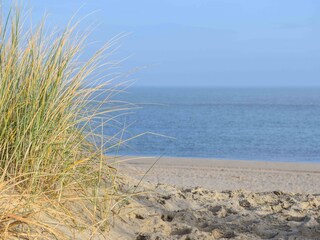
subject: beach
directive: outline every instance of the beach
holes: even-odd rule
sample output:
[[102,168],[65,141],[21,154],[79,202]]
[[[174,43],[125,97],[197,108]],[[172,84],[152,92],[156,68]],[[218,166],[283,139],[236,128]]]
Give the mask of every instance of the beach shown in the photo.
[[1,2],[0,43],[0,240],[22,239],[163,240],[200,240],[223,239],[251,240],[262,239],[300,240],[320,240],[320,67],[319,29],[320,15],[314,10],[319,9],[319,1],[240,1],[236,0],[164,1],[38,1],[5,1]]
[[[304,163],[282,162],[247,161],[192,158],[181,158],[165,157],[161,158],[153,157],[123,157],[124,164],[123,168],[130,172],[130,176],[134,176],[138,179],[145,175],[144,180],[149,181],[155,184],[161,183],[173,185],[180,187],[202,187],[208,189],[217,191],[242,189],[252,191],[272,191],[277,190],[289,192],[314,193],[320,193],[320,163]],[[151,166],[157,161],[155,165]]]
[[156,157],[122,157],[115,160],[115,164],[128,176],[124,185],[129,190],[135,189],[135,193],[120,214],[115,218],[111,236],[118,239],[262,239],[320,239],[320,164],[314,163],[267,162],[182,158],[161,158],[158,162]]

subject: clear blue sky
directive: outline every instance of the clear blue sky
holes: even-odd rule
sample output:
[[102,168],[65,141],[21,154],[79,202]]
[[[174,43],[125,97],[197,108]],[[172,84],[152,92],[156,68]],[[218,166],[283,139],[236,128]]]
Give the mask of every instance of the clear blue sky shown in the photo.
[[97,26],[93,33],[93,39],[103,42],[112,36],[120,32],[127,32],[131,34],[125,38],[119,51],[122,56],[130,56],[124,67],[128,69],[139,67],[143,68],[131,77],[138,80],[136,85],[169,86],[320,86],[320,0],[314,0],[85,0],[29,0],[35,18],[40,18],[46,10],[49,15],[49,22],[58,25],[64,24],[82,5],[79,15],[82,16],[99,10],[87,18],[86,22],[93,22]]

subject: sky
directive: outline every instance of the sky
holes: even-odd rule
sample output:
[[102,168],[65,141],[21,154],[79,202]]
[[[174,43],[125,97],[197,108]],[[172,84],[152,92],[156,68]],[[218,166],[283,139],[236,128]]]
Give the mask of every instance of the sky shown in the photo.
[[[87,16],[80,27],[84,29],[89,26],[94,26],[91,39],[101,44],[117,34],[126,33],[126,37],[120,40],[118,54],[120,58],[128,57],[122,65],[124,71],[134,72],[131,76],[136,82],[137,86],[248,86],[320,86],[320,0],[133,0],[28,0],[28,4],[35,19],[41,19],[44,13],[48,13],[48,24],[64,26],[77,10],[76,18]],[[86,54],[91,54],[89,48]]]

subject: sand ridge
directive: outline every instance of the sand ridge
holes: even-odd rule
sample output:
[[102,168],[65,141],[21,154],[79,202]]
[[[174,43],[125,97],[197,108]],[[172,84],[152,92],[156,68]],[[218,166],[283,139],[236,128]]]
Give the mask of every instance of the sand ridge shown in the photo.
[[[189,159],[166,159],[156,165],[148,172],[155,158],[148,158],[124,161],[119,169],[130,175],[123,187],[129,192],[136,188],[138,194],[134,194],[120,213],[121,219],[115,219],[114,226],[111,232],[112,239],[160,240],[165,239],[171,240],[182,239],[186,240],[217,239],[307,239],[320,240],[320,170],[320,164],[304,164],[253,162],[239,161],[230,162],[202,160],[198,163],[193,162]],[[140,182],[142,175],[144,179]]]
[[[152,240],[177,239],[191,240],[206,239],[320,239],[320,194],[301,194],[287,193],[278,191],[258,193],[244,190],[230,191],[218,191],[208,190],[200,187],[192,188],[179,188],[165,184],[153,185],[145,185],[139,189],[144,193],[133,197],[126,207],[125,212],[120,213],[126,224],[116,221],[114,231],[119,233],[120,239]],[[122,229],[116,227],[120,225]]]

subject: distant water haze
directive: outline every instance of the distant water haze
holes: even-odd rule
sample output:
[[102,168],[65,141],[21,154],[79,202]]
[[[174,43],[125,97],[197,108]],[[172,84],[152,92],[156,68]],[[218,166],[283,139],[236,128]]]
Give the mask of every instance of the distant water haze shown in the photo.
[[121,98],[138,104],[142,108],[135,110],[135,114],[126,116],[126,124],[134,123],[127,130],[123,137],[128,138],[147,131],[172,137],[168,138],[151,135],[139,137],[129,142],[127,147],[123,146],[119,149],[119,154],[132,155],[140,155],[190,157],[278,161],[297,161],[320,162],[320,88],[134,88],[128,90],[128,94],[122,94]]

